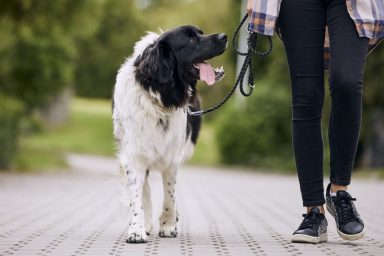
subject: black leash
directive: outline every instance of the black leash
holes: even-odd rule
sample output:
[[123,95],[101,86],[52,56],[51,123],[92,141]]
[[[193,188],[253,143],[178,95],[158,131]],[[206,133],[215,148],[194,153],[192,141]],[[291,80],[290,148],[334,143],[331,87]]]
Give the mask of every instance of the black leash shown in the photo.
[[[237,44],[237,40],[239,32],[241,28],[244,24],[248,17],[248,14],[246,14],[241,21],[234,34],[232,40],[233,49],[238,55],[245,56],[245,58],[240,71],[237,79],[231,90],[227,95],[221,102],[214,106],[206,110],[192,111],[188,107],[188,114],[191,116],[200,116],[216,110],[225,104],[229,98],[233,95],[239,85],[240,92],[243,96],[247,97],[251,95],[255,86],[254,82],[254,78],[252,64],[252,58],[253,54],[260,56],[266,56],[271,53],[273,46],[272,41],[272,37],[268,35],[269,44],[269,48],[264,52],[256,50],[257,44],[257,33],[249,30],[249,36],[247,41],[248,48],[248,52],[242,52],[238,50]],[[248,93],[244,89],[244,80],[246,73],[249,68],[248,85]]]

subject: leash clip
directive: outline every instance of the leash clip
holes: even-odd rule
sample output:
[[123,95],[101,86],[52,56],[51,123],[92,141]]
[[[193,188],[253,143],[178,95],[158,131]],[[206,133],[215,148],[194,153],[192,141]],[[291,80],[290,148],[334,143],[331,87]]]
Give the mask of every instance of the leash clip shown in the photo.
[[203,110],[195,111],[191,111],[188,107],[187,109],[188,115],[193,116],[201,116],[203,112]]

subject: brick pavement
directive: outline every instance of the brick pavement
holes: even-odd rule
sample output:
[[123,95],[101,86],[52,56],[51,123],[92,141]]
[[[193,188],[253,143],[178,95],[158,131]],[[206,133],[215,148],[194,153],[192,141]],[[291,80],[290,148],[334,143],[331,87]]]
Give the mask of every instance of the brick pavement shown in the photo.
[[358,198],[357,206],[366,223],[366,237],[356,242],[347,242],[338,238],[333,219],[327,214],[329,225],[329,242],[318,245],[300,244],[292,244],[289,240],[291,234],[301,221],[301,204],[296,177],[253,173],[237,170],[225,170],[185,167],[180,171],[177,192],[180,213],[179,236],[174,239],[158,238],[158,219],[160,213],[162,188],[159,173],[150,174],[150,181],[154,206],[154,229],[147,244],[134,245],[125,243],[127,227],[126,217],[122,214],[117,201],[117,189],[118,185],[117,166],[115,161],[107,159],[73,155],[69,158],[74,171],[51,174],[23,175],[0,174],[0,255],[193,255],[349,255],[384,255],[384,183],[372,180],[356,180],[351,187],[352,194]]

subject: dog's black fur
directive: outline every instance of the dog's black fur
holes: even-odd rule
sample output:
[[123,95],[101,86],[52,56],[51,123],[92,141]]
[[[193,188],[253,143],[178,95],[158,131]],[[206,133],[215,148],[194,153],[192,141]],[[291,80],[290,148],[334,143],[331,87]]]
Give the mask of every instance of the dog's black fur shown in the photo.
[[[151,45],[135,60],[134,64],[136,68],[136,79],[146,91],[151,91],[159,94],[164,107],[169,108],[176,108],[188,105],[192,111],[201,110],[200,101],[196,91],[196,83],[199,76],[199,72],[194,65],[219,55],[225,51],[228,37],[224,34],[203,35],[203,32],[194,26],[182,26],[165,33],[161,35],[155,43]],[[201,123],[201,117],[188,116],[187,134],[192,133],[191,139],[195,145],[197,138]]]

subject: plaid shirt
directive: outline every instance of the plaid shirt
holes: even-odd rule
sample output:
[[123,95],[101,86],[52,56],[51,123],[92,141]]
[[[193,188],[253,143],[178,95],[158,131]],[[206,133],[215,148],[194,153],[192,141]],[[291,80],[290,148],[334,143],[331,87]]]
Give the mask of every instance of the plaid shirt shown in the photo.
[[[384,0],[346,0],[346,4],[348,12],[355,24],[358,33],[360,37],[365,37],[370,39],[369,46],[369,51],[370,53],[384,37]],[[276,25],[276,23],[279,13],[282,0],[254,0],[253,12],[251,18],[249,26],[250,31],[253,31],[265,35],[273,36],[275,29],[276,29],[277,34],[281,37]],[[329,40],[327,32],[326,35],[324,49],[325,67],[327,70],[329,61]]]

